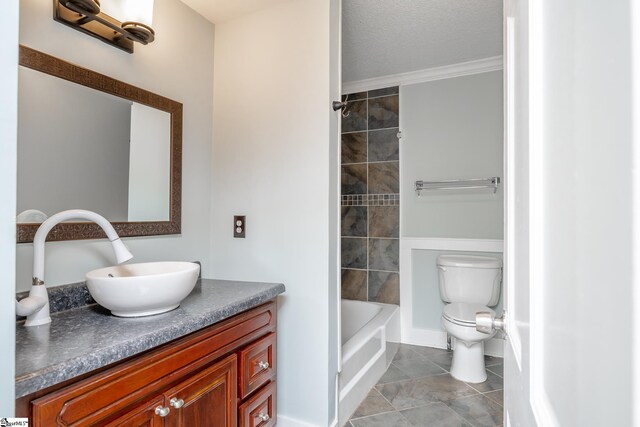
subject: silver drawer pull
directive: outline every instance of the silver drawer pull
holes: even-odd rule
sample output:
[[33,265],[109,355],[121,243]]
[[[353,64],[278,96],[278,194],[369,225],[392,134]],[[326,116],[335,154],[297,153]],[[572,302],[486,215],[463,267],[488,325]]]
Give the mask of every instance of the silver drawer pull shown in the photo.
[[166,417],[170,412],[170,408],[161,406],[159,406],[155,408],[155,414],[159,415],[161,417]]
[[261,420],[262,422],[266,422],[270,420],[270,416],[267,414],[260,412],[257,416],[257,418]]
[[263,370],[269,369],[270,365],[268,362],[265,361],[262,361],[258,362],[258,367]]
[[175,397],[170,400],[170,405],[175,408],[177,409],[182,407],[184,405],[184,401],[183,399],[179,399]]

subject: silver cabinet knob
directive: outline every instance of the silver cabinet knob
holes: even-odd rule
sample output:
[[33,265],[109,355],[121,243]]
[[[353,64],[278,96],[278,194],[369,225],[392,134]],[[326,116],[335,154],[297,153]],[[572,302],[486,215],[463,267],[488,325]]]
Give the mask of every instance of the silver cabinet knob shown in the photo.
[[490,334],[498,330],[505,330],[505,312],[499,317],[496,318],[495,315],[489,312],[476,312],[476,330],[481,333]]
[[161,417],[166,417],[170,412],[170,408],[161,406],[159,406],[155,408],[155,414],[159,415]]
[[263,370],[269,369],[270,365],[268,362],[264,361],[261,361],[258,363],[258,367]]
[[260,412],[257,417],[259,419],[263,422],[270,420],[270,418],[269,414],[265,414],[267,413]]
[[182,407],[184,405],[184,401],[183,399],[179,399],[175,397],[170,400],[170,406],[171,406],[177,409]]

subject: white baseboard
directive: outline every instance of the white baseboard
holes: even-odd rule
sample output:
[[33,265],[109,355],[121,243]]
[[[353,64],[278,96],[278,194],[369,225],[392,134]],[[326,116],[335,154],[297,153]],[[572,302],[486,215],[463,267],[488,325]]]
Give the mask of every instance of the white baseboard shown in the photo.
[[[407,344],[447,349],[447,335],[445,331],[416,328],[416,327],[404,329],[401,342]],[[504,353],[504,340],[496,338],[492,338],[492,339],[485,341],[485,354],[490,356],[503,357]]]
[[321,427],[321,426],[313,424],[308,423],[308,422],[285,416],[278,414],[277,417],[277,426],[280,427]]

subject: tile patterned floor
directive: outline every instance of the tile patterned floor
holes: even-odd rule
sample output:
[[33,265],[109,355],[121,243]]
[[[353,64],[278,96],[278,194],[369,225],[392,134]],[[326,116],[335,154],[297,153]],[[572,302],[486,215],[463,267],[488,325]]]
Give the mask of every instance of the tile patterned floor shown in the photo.
[[414,426],[445,427],[495,427],[503,425],[503,363],[501,358],[485,356],[488,378],[484,383],[476,384],[465,383],[454,379],[449,375],[452,353],[445,350],[401,344],[395,357],[389,368],[352,416],[346,427],[410,427]]

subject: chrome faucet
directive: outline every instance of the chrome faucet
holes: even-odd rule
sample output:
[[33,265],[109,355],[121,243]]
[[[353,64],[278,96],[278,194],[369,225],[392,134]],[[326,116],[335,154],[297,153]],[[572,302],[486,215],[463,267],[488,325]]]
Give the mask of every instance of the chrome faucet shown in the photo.
[[31,289],[28,297],[16,302],[16,315],[27,316],[25,326],[34,326],[47,324],[51,322],[49,311],[49,300],[44,279],[44,249],[46,238],[53,227],[61,222],[73,219],[82,219],[94,222],[103,229],[112,245],[118,264],[125,262],[133,257],[119,237],[112,225],[104,217],[91,211],[74,209],[60,212],[50,217],[41,224],[36,233],[33,242],[34,247],[33,270],[33,280]]

